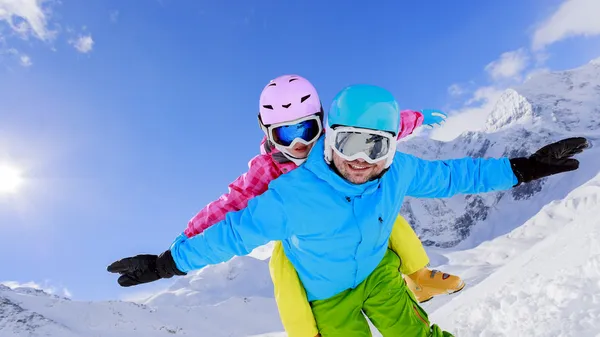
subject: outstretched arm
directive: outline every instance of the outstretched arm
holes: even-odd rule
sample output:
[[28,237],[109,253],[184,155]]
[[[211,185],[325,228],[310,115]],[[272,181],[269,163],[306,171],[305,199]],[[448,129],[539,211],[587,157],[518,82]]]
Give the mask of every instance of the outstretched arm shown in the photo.
[[158,255],[143,254],[125,258],[114,262],[106,268],[109,272],[121,274],[117,282],[122,286],[127,287],[155,281],[164,278],[170,278],[176,275],[184,275],[189,271],[201,268],[209,264],[214,264],[227,261],[236,255],[245,255],[249,253],[255,248],[272,240],[279,240],[289,237],[292,232],[287,226],[286,217],[281,199],[273,189],[250,200],[246,208],[236,212],[231,212],[226,215],[224,220],[212,226],[200,234],[190,238],[182,234],[175,240],[170,249]]
[[404,165],[413,169],[413,179],[407,191],[407,195],[418,197],[448,197],[461,193],[467,194],[478,193],[508,189],[516,185],[560,173],[576,170],[579,165],[578,160],[571,158],[576,154],[580,153],[589,145],[586,139],[582,137],[575,137],[566,139],[544,146],[529,157],[490,159],[481,159],[467,158],[451,160],[426,161],[410,155],[402,154],[395,169],[397,172]]
[[406,158],[414,169],[414,175],[406,195],[417,197],[428,197],[432,198],[449,197],[458,194],[472,194],[492,191],[509,189],[518,183],[517,178],[513,172],[508,158],[496,159],[483,159],[467,158],[448,160],[427,161],[413,156],[406,155]]
[[447,117],[445,113],[439,110],[431,109],[424,109],[419,111],[411,110],[404,110],[400,112],[401,122],[400,127],[400,131],[397,138],[398,140],[412,134],[414,130],[422,126],[431,129],[437,126],[440,126],[444,124]]
[[249,168],[248,171],[240,176],[228,186],[229,192],[224,194],[214,201],[210,203],[193,217],[188,223],[187,227],[184,232],[187,237],[192,237],[202,232],[216,223],[223,220],[228,212],[233,212],[243,209],[252,198],[263,193],[267,190],[269,182],[278,177],[279,175],[278,171],[269,155],[265,154],[254,157],[248,164]]
[[170,250],[177,268],[183,272],[198,269],[210,264],[215,264],[228,261],[234,256],[248,255],[253,249],[274,240],[281,240],[290,236],[291,231],[288,227],[282,201],[276,191],[269,189],[265,193],[250,200],[246,208],[236,212],[227,213],[223,221],[217,223],[207,229],[203,233],[190,238],[180,236],[171,246]]

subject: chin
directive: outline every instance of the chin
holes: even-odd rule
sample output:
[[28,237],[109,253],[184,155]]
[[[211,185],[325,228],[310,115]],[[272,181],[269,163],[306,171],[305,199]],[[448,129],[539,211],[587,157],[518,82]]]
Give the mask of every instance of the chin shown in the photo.
[[303,153],[297,154],[299,153],[295,153],[291,155],[294,156],[292,157],[299,158],[299,159],[306,158],[308,155],[308,153]]
[[352,183],[357,184],[361,184],[366,183],[368,179],[367,178],[369,177],[363,176],[354,176],[350,178],[352,179],[345,178]]

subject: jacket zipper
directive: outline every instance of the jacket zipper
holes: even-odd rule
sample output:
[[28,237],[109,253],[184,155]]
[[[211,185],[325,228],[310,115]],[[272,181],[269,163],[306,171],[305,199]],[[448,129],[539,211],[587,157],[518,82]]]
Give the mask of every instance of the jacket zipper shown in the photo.
[[355,198],[346,197],[346,201],[347,199],[349,201],[352,208],[352,212],[356,226],[357,226],[360,237],[360,240],[355,251],[354,257],[355,267],[355,273],[353,283],[353,287],[356,287],[357,285],[358,265],[357,254],[363,239],[362,237],[362,233],[359,226],[355,212]]
[[429,326],[428,322],[424,319],[416,307],[413,304],[413,309],[415,312],[417,316],[425,325]]

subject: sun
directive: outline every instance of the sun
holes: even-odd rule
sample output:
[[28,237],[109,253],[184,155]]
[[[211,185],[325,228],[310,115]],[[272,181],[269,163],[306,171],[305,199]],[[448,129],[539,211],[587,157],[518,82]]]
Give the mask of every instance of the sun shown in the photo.
[[5,193],[16,193],[23,182],[23,179],[20,170],[12,166],[0,164],[0,194]]

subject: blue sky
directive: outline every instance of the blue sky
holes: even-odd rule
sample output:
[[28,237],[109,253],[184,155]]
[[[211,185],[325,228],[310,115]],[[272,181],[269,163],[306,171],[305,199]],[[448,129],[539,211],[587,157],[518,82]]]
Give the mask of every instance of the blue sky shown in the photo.
[[297,73],[310,79],[318,89],[325,107],[340,88],[358,82],[381,85],[393,91],[403,108],[441,107],[453,116],[484,113],[504,87],[520,83],[532,70],[574,68],[600,55],[600,23],[589,14],[600,12],[596,0],[424,1],[376,1],[350,5],[348,1],[173,1],[78,1],[0,0],[0,162],[21,168],[25,181],[18,193],[0,195],[0,281],[40,286],[81,299],[104,299],[122,297],[168,285],[168,281],[129,289],[118,288],[115,277],[104,270],[116,258],[142,253],[161,253],[198,210],[225,191],[228,183],[246,170],[248,161],[256,154],[262,134],[256,120],[260,90],[272,78],[285,73]]

